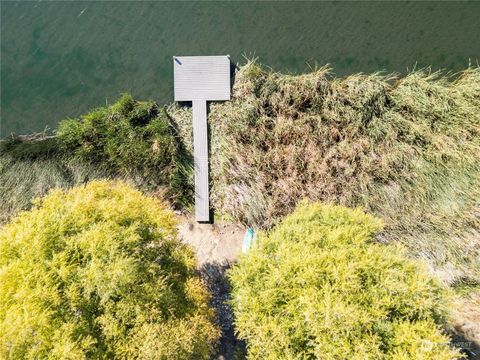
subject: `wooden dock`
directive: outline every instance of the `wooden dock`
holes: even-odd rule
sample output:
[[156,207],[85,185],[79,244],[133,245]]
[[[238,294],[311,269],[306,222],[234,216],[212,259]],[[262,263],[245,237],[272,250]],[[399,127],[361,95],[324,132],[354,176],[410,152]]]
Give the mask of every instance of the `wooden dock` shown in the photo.
[[193,113],[194,157],[195,181],[195,217],[197,222],[210,222],[209,192],[208,151],[207,101],[230,100],[230,60],[228,56],[175,56],[174,61],[174,83],[175,101],[192,101]]

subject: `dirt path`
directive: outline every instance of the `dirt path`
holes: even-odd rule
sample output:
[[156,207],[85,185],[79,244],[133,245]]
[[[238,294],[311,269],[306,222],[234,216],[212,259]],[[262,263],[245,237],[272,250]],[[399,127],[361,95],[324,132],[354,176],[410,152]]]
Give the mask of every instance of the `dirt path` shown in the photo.
[[197,259],[200,267],[206,264],[217,263],[232,262],[236,260],[241,251],[245,229],[241,227],[222,223],[208,224],[202,224],[196,223],[192,218],[182,217],[179,227],[179,234],[185,242],[194,247],[197,253]]
[[216,354],[212,359],[219,360],[241,359],[245,353],[245,347],[244,343],[236,338],[233,325],[233,312],[228,303],[230,296],[230,288],[226,276],[226,272],[231,265],[238,257],[241,253],[243,239],[245,232],[244,228],[232,225],[228,225],[223,223],[207,224],[197,224],[194,219],[183,217],[179,227],[179,233],[183,241],[191,246],[196,250],[199,269],[209,288],[212,294],[212,304],[218,315],[218,321],[222,331],[222,337]]
[[462,297],[457,297],[456,302],[456,310],[453,316],[454,319],[452,335],[453,343],[460,348],[464,348],[464,352],[468,355],[470,359],[480,360],[480,291],[473,291],[472,293]]

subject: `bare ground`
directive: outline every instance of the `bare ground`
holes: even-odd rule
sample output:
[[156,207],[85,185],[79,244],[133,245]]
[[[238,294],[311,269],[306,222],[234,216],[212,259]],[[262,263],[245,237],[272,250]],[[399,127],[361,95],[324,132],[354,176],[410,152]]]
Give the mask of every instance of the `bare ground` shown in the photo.
[[470,359],[480,359],[480,290],[479,290],[457,298],[455,304],[456,310],[453,315],[454,319],[452,335],[452,343],[459,347],[463,348],[465,353],[468,355]]
[[233,312],[228,302],[230,298],[230,287],[226,277],[226,272],[231,265],[238,257],[241,251],[245,228],[219,222],[212,224],[198,224],[191,218],[183,217],[179,227],[179,233],[183,241],[190,245],[196,250],[199,270],[212,294],[212,305],[217,312],[218,320],[222,333],[217,353],[212,359],[219,360],[242,359],[245,354],[245,344],[236,338],[233,325],[234,321]]

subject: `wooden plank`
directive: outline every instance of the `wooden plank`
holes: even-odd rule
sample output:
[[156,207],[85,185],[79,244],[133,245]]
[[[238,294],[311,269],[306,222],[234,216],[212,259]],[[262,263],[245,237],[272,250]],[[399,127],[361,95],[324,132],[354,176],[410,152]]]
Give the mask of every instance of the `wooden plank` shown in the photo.
[[174,59],[174,89],[175,101],[210,100],[230,100],[230,60],[228,56],[176,56]]
[[205,100],[193,100],[193,122],[194,144],[194,157],[195,179],[195,213],[196,221],[201,222],[207,222],[210,220],[209,207],[209,187],[208,164],[208,139],[207,116],[207,105]]
[[207,120],[207,101],[230,100],[230,60],[228,56],[174,56],[174,85],[175,101],[192,101],[193,111],[194,153],[195,181],[195,217],[198,222],[210,222],[209,209],[208,147]]

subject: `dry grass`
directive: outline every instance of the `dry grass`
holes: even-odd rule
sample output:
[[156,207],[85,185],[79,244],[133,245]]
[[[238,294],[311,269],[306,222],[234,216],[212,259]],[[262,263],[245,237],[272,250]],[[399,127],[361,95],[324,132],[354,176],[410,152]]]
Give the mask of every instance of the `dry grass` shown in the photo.
[[[212,198],[216,211],[244,224],[261,228],[271,227],[282,216],[292,211],[299,200],[305,198],[361,207],[385,220],[387,229],[378,237],[382,241],[400,241],[415,255],[426,260],[437,274],[450,284],[467,281],[480,282],[480,68],[469,69],[454,77],[421,70],[402,78],[377,74],[359,74],[340,79],[332,76],[327,68],[320,68],[309,74],[294,76],[267,71],[253,62],[240,69],[236,76],[232,102],[210,104],[210,114]],[[186,144],[191,148],[191,110],[172,105],[167,111],[178,124]]]
[[51,189],[56,188],[67,188],[96,179],[106,177],[107,170],[100,166],[94,166],[68,156],[58,150],[59,147],[55,138],[44,137],[43,135],[34,135],[27,138],[15,138],[0,143],[0,225],[6,222],[20,211],[30,209],[33,198],[42,197]]

